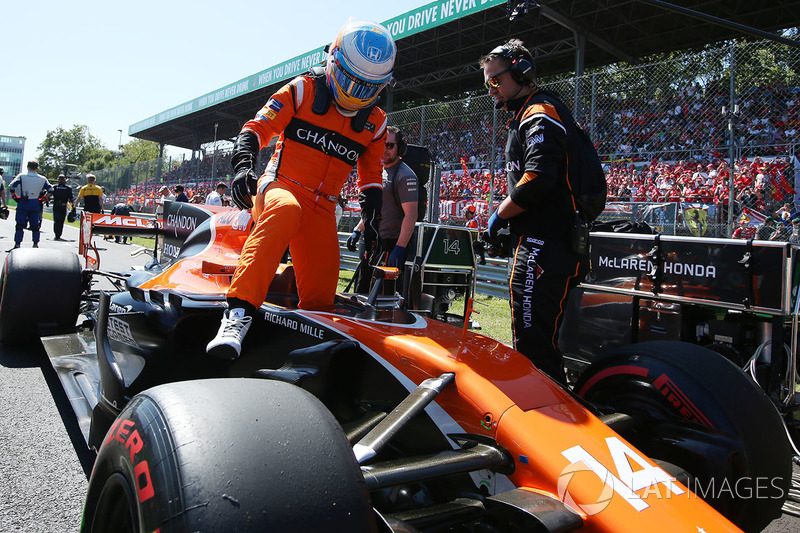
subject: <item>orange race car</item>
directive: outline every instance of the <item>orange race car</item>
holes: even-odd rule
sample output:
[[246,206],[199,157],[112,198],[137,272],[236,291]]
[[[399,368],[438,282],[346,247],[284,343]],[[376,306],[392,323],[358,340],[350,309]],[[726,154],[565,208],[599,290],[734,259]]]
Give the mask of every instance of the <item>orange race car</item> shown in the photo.
[[[82,531],[304,531],[438,532],[685,531],[694,532],[759,531],[778,515],[791,483],[791,451],[778,413],[764,393],[735,366],[711,350],[678,343],[644,343],[620,349],[587,369],[572,391],[558,386],[510,347],[468,330],[469,297],[461,323],[440,309],[439,292],[465,289],[468,298],[474,283],[473,231],[421,224],[416,260],[407,263],[402,290],[395,269],[376,269],[369,295],[338,294],[333,313],[298,309],[292,266],[282,265],[244,343],[242,356],[231,363],[210,358],[203,349],[216,330],[225,304],[224,295],[251,222],[248,212],[186,203],[167,203],[162,220],[83,214],[80,254],[23,248],[9,253],[4,264],[0,302],[0,341],[7,342],[41,339],[70,399],[89,446],[98,450],[84,509]],[[146,267],[126,272],[103,272],[92,233],[157,235],[154,258]],[[93,289],[100,279],[112,281],[115,291]]]

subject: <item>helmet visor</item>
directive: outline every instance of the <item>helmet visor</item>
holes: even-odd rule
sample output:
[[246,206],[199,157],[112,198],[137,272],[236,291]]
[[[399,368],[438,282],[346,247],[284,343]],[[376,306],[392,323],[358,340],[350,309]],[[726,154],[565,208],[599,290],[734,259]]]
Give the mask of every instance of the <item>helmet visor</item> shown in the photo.
[[338,57],[333,57],[334,62],[332,72],[335,82],[344,93],[355,99],[362,100],[369,100],[376,96],[386,83],[385,81],[377,82],[370,82],[359,78],[349,71],[345,65],[340,61]]

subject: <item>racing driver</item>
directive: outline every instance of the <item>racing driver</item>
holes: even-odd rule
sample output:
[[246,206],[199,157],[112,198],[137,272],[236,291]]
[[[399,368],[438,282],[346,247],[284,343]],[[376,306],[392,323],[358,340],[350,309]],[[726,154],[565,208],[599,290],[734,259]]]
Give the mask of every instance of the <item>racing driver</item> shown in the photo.
[[[261,306],[285,249],[289,246],[296,276],[300,307],[305,309],[332,310],[339,272],[339,246],[335,215],[337,198],[353,166],[357,164],[359,197],[365,227],[364,238],[369,253],[377,240],[382,197],[382,164],[386,135],[387,119],[384,111],[375,106],[379,93],[391,80],[397,48],[388,30],[381,25],[367,22],[349,22],[339,32],[329,48],[326,68],[318,67],[286,84],[271,97],[253,119],[247,122],[236,139],[232,161],[235,176],[231,186],[231,197],[239,209],[251,209],[255,225],[245,243],[227,295],[228,306],[216,337],[207,345],[207,352],[212,356],[232,360],[240,356],[242,343],[257,308]],[[274,154],[260,179],[255,173],[257,153],[279,134]]]

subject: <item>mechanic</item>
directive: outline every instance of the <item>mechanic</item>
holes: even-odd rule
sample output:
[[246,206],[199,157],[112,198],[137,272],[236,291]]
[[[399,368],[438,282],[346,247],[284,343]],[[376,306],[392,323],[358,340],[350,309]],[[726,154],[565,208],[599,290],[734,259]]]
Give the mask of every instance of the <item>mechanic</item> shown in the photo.
[[[295,78],[277,91],[251,121],[246,123],[235,141],[232,163],[235,176],[231,186],[231,197],[239,209],[251,209],[255,225],[245,243],[227,295],[228,306],[217,335],[207,346],[209,355],[232,360],[240,355],[242,342],[257,308],[263,303],[281,257],[289,245],[296,275],[300,309],[332,309],[339,275],[339,246],[335,216],[337,198],[353,166],[357,162],[359,195],[368,253],[378,238],[382,188],[381,157],[385,149],[387,119],[384,111],[375,106],[379,93],[391,80],[397,47],[386,27],[370,22],[350,22],[342,28],[329,48],[326,69],[315,68],[308,74]],[[260,179],[254,174],[258,153],[275,135],[279,135],[274,154]]]
[[81,187],[79,191],[77,200],[83,199],[83,203],[84,211],[92,213],[102,213],[102,207],[103,191],[100,187],[96,185],[96,176],[92,174],[86,174],[87,184]]
[[[110,213],[112,215],[131,216],[131,210],[129,205],[125,202],[120,202],[115,204]],[[118,243],[127,244],[128,236],[119,236],[118,234],[115,238],[115,242]]]
[[64,174],[59,174],[57,184],[53,189],[53,211],[55,240],[58,241],[64,240],[61,237],[63,231],[64,223],[67,213],[67,208],[68,204],[74,210],[74,200],[72,188],[66,185],[66,178]]
[[37,173],[39,166],[37,161],[32,160],[27,163],[28,172],[18,174],[9,185],[10,193],[17,203],[16,215],[15,242],[14,249],[20,248],[25,227],[29,224],[32,231],[33,248],[38,248],[40,237],[41,215],[41,202],[49,200],[52,187],[46,178]]
[[512,39],[493,50],[479,60],[489,94],[495,98],[495,108],[509,110],[513,115],[508,125],[508,138],[506,146],[506,164],[509,194],[488,220],[488,232],[491,239],[496,239],[500,229],[509,226],[513,256],[508,262],[514,348],[527,357],[540,369],[562,384],[566,383],[562,354],[557,344],[558,334],[569,292],[583,279],[588,261],[586,252],[573,245],[573,238],[585,229],[576,218],[576,205],[571,193],[567,164],[567,136],[565,124],[573,120],[565,106],[553,95],[537,87],[533,57],[520,40]]
[[176,185],[174,190],[177,194],[174,201],[179,202],[188,203],[189,199],[185,192],[185,189],[183,185]]
[[222,206],[224,194],[228,187],[224,182],[219,182],[216,186],[216,190],[212,192],[206,197],[205,204],[208,205]]
[[[388,126],[383,161],[383,189],[380,231],[381,251],[390,252],[385,265],[402,269],[407,256],[406,249],[414,233],[418,210],[418,178],[412,169],[401,160],[405,153],[407,146],[403,133],[397,127]],[[365,272],[366,269],[360,268],[354,282],[355,291],[359,293],[368,293],[371,280],[371,272]],[[347,241],[347,246],[350,251],[356,251],[357,244],[364,230],[364,223],[362,218]],[[363,245],[358,256],[365,259],[365,250]]]

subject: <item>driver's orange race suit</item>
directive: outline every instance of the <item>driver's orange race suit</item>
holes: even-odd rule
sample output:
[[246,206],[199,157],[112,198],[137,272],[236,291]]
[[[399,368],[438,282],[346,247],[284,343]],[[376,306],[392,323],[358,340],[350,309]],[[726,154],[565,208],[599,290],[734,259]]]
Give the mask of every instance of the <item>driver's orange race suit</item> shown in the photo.
[[312,110],[317,90],[328,91],[324,78],[307,75],[296,78],[275,93],[253,119],[245,124],[242,131],[250,131],[258,137],[259,148],[266,147],[275,135],[280,135],[274,154],[259,181],[252,214],[255,225],[244,246],[227,297],[245,300],[258,308],[264,300],[281,258],[288,244],[295,272],[301,309],[324,309],[332,307],[339,275],[339,248],[335,212],[337,198],[353,166],[357,165],[359,191],[382,187],[382,158],[385,144],[387,120],[383,110],[374,106],[358,132],[353,117],[344,116],[328,98],[328,107],[322,114],[317,106]]

